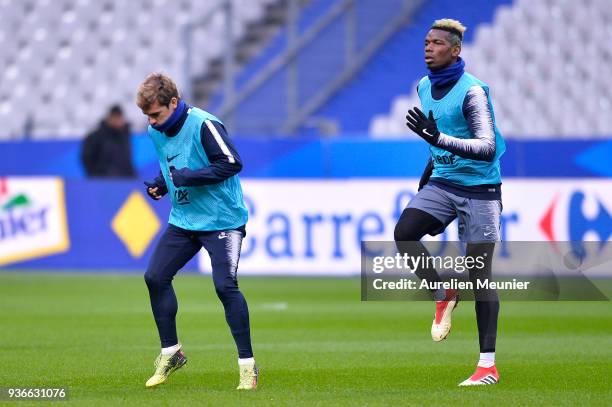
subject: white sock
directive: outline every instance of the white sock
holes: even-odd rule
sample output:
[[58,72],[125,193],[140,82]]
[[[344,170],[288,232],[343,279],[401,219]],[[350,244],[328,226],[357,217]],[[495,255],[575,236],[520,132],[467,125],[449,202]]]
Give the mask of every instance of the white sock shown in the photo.
[[480,358],[478,364],[479,367],[483,367],[488,368],[493,367],[495,364],[495,352],[491,352],[487,353],[480,353]]
[[161,351],[162,355],[169,355],[173,354],[179,350],[180,348],[180,344],[176,344],[176,345],[170,347],[162,348]]
[[255,363],[254,357],[250,357],[252,358],[239,358],[238,360],[238,364],[241,365],[251,365]]

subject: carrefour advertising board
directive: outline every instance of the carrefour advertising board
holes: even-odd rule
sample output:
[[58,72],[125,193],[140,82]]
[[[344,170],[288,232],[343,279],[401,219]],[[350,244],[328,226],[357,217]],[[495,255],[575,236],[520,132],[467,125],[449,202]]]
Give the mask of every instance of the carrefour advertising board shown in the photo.
[[[393,241],[394,224],[415,192],[419,180],[354,179],[338,181],[301,181],[289,180],[257,181],[253,180],[243,183],[250,214],[247,237],[244,241],[240,268],[243,273],[326,275],[348,275],[358,273],[361,267],[361,241]],[[608,241],[612,230],[610,211],[612,207],[612,181],[598,179],[512,179],[503,184],[503,205],[501,233],[503,241],[581,241],[585,240]],[[434,239],[458,241],[457,222],[453,222],[446,231]],[[202,252],[200,268],[205,271],[211,270],[206,254]],[[508,249],[502,242],[499,251],[501,255],[509,256]]]
[[66,216],[63,181],[58,178],[5,178],[0,180],[0,266],[21,261],[26,259],[42,257],[53,254],[68,252],[70,245]]
[[[158,202],[149,200],[140,182],[98,182],[62,180],[58,178],[34,178],[16,177],[3,179],[0,185],[0,266],[10,268],[86,271],[143,271],[168,218],[169,205],[166,199]],[[360,270],[361,241],[392,241],[396,220],[416,192],[417,178],[395,179],[370,178],[364,179],[309,180],[303,179],[242,179],[244,194],[250,216],[239,269],[242,274],[357,275]],[[609,241],[612,230],[612,181],[600,178],[534,179],[511,178],[503,183],[503,205],[501,234],[504,241]],[[205,252],[185,268],[209,272],[211,268]],[[459,239],[455,222],[435,239],[452,241]],[[504,256],[511,256],[503,242],[497,252]]]

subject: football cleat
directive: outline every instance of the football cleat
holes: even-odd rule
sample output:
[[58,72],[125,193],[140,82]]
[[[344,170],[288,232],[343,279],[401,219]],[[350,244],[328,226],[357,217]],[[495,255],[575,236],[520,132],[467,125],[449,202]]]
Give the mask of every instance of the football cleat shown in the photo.
[[180,348],[178,351],[170,355],[165,355],[161,354],[155,359],[154,365],[156,369],[154,375],[146,381],[146,387],[153,387],[165,382],[171,373],[172,373],[183,366],[187,363],[187,359]]
[[257,388],[258,380],[258,375],[259,371],[255,363],[252,364],[240,365],[239,364],[240,376],[239,386],[238,384],[237,390],[253,390]]
[[458,304],[459,299],[458,298],[457,290],[447,289],[445,299],[441,301],[435,301],[436,305],[436,310],[431,329],[431,335],[433,340],[437,342],[444,340],[449,334],[451,327],[451,315],[454,309]]
[[474,374],[469,378],[459,384],[459,386],[467,386],[488,385],[495,384],[499,382],[499,374],[494,364],[494,366],[487,368],[478,366]]

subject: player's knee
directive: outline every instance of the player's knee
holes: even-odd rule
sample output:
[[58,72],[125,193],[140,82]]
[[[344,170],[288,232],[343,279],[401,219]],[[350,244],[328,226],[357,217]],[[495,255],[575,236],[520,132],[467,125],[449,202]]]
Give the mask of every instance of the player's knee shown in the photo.
[[227,278],[221,281],[215,282],[215,289],[217,294],[219,298],[223,299],[225,297],[232,295],[232,293],[239,292],[238,287],[236,282],[232,279]]
[[400,219],[396,225],[394,231],[394,241],[416,241],[420,240],[421,236],[419,236],[404,222]]
[[399,222],[395,225],[394,234],[394,240],[397,241],[401,241],[405,240],[403,238],[402,229]]
[[159,274],[153,273],[152,273],[148,271],[144,274],[144,277],[146,284],[149,288],[158,287],[160,287],[163,283],[163,282]]

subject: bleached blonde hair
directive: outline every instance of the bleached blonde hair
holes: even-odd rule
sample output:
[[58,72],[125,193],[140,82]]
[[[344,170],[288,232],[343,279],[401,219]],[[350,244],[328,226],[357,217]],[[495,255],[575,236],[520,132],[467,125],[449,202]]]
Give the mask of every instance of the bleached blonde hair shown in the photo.
[[438,29],[449,32],[449,36],[448,38],[452,45],[461,45],[463,38],[464,34],[467,29],[460,21],[452,19],[438,19],[432,24],[431,29]]

